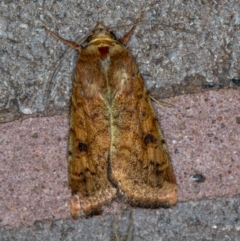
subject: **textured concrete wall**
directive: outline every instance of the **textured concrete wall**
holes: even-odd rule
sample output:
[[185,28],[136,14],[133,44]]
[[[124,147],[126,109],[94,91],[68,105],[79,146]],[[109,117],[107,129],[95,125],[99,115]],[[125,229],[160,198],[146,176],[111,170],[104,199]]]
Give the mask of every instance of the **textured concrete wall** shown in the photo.
[[[240,164],[240,114],[239,87],[240,83],[239,60],[239,48],[240,4],[238,0],[224,1],[115,1],[11,1],[3,0],[0,4],[0,122],[0,179],[1,187],[0,200],[1,240],[23,240],[27,237],[32,240],[127,240],[191,240],[233,240],[240,235],[239,206]],[[73,40],[79,39],[91,31],[97,21],[102,21],[107,26],[113,26],[132,23],[137,19],[143,9],[145,16],[127,46],[135,58],[149,91],[155,96],[175,105],[175,109],[155,106],[168,147],[179,187],[179,204],[172,209],[149,210],[129,207],[123,200],[118,199],[105,207],[102,216],[86,219],[81,219],[76,222],[71,221],[69,215],[69,202],[70,192],[67,187],[67,169],[68,111],[76,53],[66,54],[69,48],[45,33],[41,26],[46,26],[66,38]],[[204,183],[196,183],[191,176],[196,174],[201,174],[206,178]],[[122,28],[115,31],[118,37],[123,36],[128,28]]]

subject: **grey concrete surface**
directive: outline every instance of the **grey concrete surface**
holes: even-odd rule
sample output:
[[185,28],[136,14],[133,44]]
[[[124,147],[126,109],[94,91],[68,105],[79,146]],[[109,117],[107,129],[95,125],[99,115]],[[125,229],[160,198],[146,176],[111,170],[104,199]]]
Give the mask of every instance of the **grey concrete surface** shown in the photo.
[[[155,105],[171,158],[178,185],[178,205],[172,209],[176,211],[159,209],[154,211],[148,210],[143,211],[129,207],[124,200],[116,200],[108,205],[104,206],[100,224],[109,228],[109,221],[104,220],[109,214],[114,221],[117,216],[120,220],[124,210],[131,210],[137,213],[144,212],[146,217],[135,220],[135,225],[145,227],[147,218],[152,222],[152,212],[158,220],[160,213],[170,214],[181,223],[185,223],[185,215],[181,203],[186,201],[186,205],[199,206],[198,202],[193,203],[189,200],[199,200],[232,197],[228,199],[213,201],[206,201],[209,213],[219,209],[221,202],[226,206],[220,208],[229,211],[224,220],[220,219],[221,226],[225,227],[228,217],[231,219],[239,214],[227,204],[233,202],[239,202],[238,198],[232,198],[239,195],[240,174],[240,151],[239,147],[240,129],[237,119],[240,113],[239,90],[228,90],[212,91],[180,96],[168,99],[168,103],[175,104],[174,108],[162,107]],[[1,206],[0,210],[1,226],[11,227],[21,233],[23,238],[26,234],[21,231],[21,226],[25,231],[26,225],[34,225],[27,228],[29,234],[35,235],[34,223],[38,220],[49,219],[50,223],[57,219],[64,220],[69,219],[69,207],[70,191],[67,184],[67,153],[68,131],[68,114],[59,116],[34,118],[6,123],[0,125],[0,161]],[[202,174],[206,181],[198,183],[191,177],[196,174]],[[144,236],[148,234],[152,240],[158,240],[152,235],[151,226],[144,228]],[[87,222],[98,222],[99,217],[91,217],[92,221],[88,221],[84,218],[80,219],[79,226]],[[95,231],[90,229],[84,232],[86,236],[85,240],[92,240],[91,236]],[[205,206],[201,215],[202,222],[208,222],[208,216],[205,212]],[[207,236],[212,237],[215,228],[206,227]],[[96,236],[94,240],[105,240],[107,232],[103,236]],[[175,240],[180,240],[183,234],[175,233]],[[42,221],[43,230],[51,224]],[[189,236],[191,229],[186,229],[184,235]],[[231,229],[231,233],[237,235],[238,229]],[[200,235],[205,226],[195,231]],[[222,211],[217,211],[215,219],[218,219]],[[50,235],[51,230],[46,229],[45,235]],[[174,229],[174,222],[167,225]],[[63,222],[67,228],[70,222]],[[189,215],[193,212],[190,207]],[[113,226],[109,229],[114,232]],[[170,213],[175,212],[176,217]],[[3,230],[3,235],[8,228]]]
[[[240,41],[239,31],[240,19],[239,14],[240,4],[238,0],[222,1],[156,1],[110,1],[106,0],[98,1],[63,1],[25,0],[15,1],[3,0],[0,3],[0,36],[1,40],[0,55],[0,121],[5,122],[20,118],[26,115],[47,115],[60,114],[68,109],[72,83],[72,78],[76,54],[72,52],[69,56],[63,55],[68,51],[68,47],[52,38],[44,32],[42,26],[46,26],[66,38],[73,40],[77,40],[91,31],[98,21],[102,21],[107,26],[114,26],[132,23],[139,17],[141,11],[145,12],[145,17],[139,25],[127,46],[134,56],[148,88],[157,97],[164,98],[185,93],[197,92],[207,88],[219,88],[238,85],[240,79],[238,62],[240,50],[239,45]],[[129,28],[120,28],[115,31],[118,37],[123,36]],[[51,76],[60,62],[61,63],[56,75],[52,80]]]
[[92,218],[75,221],[71,220],[40,221],[36,221],[33,226],[23,226],[19,228],[0,227],[0,237],[2,241],[10,241],[14,240],[23,241],[33,240],[40,241],[44,240],[59,241],[64,241],[68,240],[75,241],[115,241],[125,241],[129,240],[136,241],[211,241],[235,241],[239,240],[240,234],[240,222],[239,218],[240,212],[240,198],[223,199],[195,201],[191,201],[186,203],[180,203],[174,208],[166,210],[166,209],[153,210],[137,209],[124,211],[120,214],[110,215],[110,214],[99,216],[93,219]]
[[[0,116],[1,127],[0,154],[0,182],[1,186],[0,217],[0,240],[185,240],[240,240],[239,209],[239,134],[239,96],[240,74],[239,70],[240,38],[239,30],[240,22],[240,4],[239,0],[221,1],[173,1],[112,1],[104,0],[96,1],[54,0],[50,1],[40,0],[1,0],[0,5]],[[66,156],[67,144],[67,115],[76,53],[66,54],[70,49],[45,33],[41,26],[46,26],[67,39],[76,40],[89,33],[99,20],[107,26],[114,26],[132,23],[137,19],[141,11],[145,12],[145,17],[127,45],[136,60],[140,71],[150,92],[157,98],[167,98],[181,95],[178,100],[181,105],[173,111],[164,108],[165,115],[158,111],[180,188],[178,205],[172,209],[149,210],[127,207],[116,202],[109,207],[105,207],[103,214],[89,219],[81,219],[75,222],[69,219],[68,209],[69,191],[67,187]],[[205,183],[195,183],[190,177],[197,173],[203,174],[206,178]],[[122,37],[129,28],[120,28],[115,31],[118,37]],[[198,93],[209,89],[216,89],[212,92]],[[222,93],[216,90],[225,88]],[[47,133],[46,126],[51,129]],[[37,116],[47,116],[42,119]],[[55,70],[57,74],[52,78]]]

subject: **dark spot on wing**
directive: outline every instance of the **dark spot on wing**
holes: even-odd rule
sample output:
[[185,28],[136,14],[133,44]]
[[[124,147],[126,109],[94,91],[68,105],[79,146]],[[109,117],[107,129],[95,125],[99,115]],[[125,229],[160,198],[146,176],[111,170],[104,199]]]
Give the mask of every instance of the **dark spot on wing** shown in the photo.
[[146,144],[151,143],[156,143],[157,139],[151,134],[147,134],[144,139],[144,143]]
[[88,149],[86,144],[85,144],[81,142],[80,142],[78,146],[79,151],[82,152],[87,152]]

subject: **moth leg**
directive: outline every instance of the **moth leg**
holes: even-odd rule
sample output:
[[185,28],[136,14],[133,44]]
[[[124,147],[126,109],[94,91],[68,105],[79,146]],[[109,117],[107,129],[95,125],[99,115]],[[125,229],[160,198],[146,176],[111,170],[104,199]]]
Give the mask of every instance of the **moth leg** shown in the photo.
[[149,95],[151,100],[159,105],[164,106],[171,108],[174,108],[175,106],[173,104],[169,103],[159,100],[158,100],[154,97],[151,95]]
[[140,16],[136,22],[130,30],[129,32],[124,35],[124,36],[119,42],[123,44],[126,44],[129,40],[136,27],[142,19],[144,16],[143,11]]
[[45,31],[52,35],[52,36],[58,40],[59,40],[64,43],[71,47],[71,48],[76,50],[79,51],[80,51],[82,47],[78,44],[72,41],[68,40],[65,39],[56,34],[50,30],[48,29],[44,26],[45,27],[43,27]]

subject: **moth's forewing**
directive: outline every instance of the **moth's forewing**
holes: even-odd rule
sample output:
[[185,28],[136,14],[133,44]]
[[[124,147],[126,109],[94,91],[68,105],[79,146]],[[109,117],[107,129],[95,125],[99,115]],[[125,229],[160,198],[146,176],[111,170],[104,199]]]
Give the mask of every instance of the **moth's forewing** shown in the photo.
[[110,155],[111,133],[111,125],[109,108],[104,99],[104,93],[107,87],[105,72],[102,68],[97,45],[90,45],[82,50],[77,62],[72,96],[70,130],[70,139],[69,148],[70,152],[69,159],[69,183],[72,190],[73,194],[78,196],[80,201],[81,211],[86,214],[90,213],[115,197],[116,190],[108,179],[108,159]]
[[165,143],[156,117],[148,94],[143,81],[132,57],[128,50],[124,47],[120,45],[112,47],[109,54],[111,63],[108,69],[109,82],[116,87],[111,89],[114,95],[111,105],[111,133],[111,148],[110,152],[111,170],[111,177],[113,182],[119,187],[122,192],[133,204],[146,207],[170,206],[176,203],[177,199],[177,188],[175,178]]

